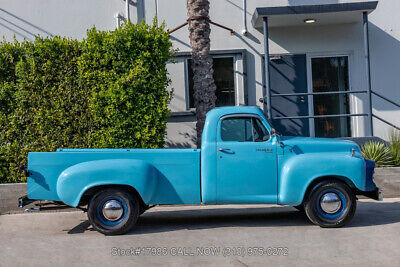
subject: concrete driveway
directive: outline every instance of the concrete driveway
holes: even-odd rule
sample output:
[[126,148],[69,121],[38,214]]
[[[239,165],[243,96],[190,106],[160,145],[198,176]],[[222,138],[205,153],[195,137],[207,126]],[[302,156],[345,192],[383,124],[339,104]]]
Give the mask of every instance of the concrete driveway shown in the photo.
[[156,207],[143,214],[139,219],[137,228],[130,233],[123,236],[104,236],[93,230],[87,220],[86,214],[77,211],[65,212],[12,214],[0,216],[0,266],[59,265],[87,265],[91,264],[120,266],[129,264],[139,266],[155,265],[164,266],[191,265],[238,266],[295,265],[299,266],[310,265],[317,266],[326,265],[331,266],[340,264],[370,266],[399,266],[400,258],[400,198],[378,202],[370,200],[359,200],[356,214],[351,224],[344,228],[334,229],[323,229],[310,223],[304,214],[292,208],[267,205],[231,206],[202,206]]

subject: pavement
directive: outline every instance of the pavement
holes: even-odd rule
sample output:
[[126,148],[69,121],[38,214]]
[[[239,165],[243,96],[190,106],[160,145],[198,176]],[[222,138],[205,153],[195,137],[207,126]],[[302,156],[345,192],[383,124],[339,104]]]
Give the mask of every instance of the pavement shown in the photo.
[[266,266],[270,265],[301,266],[335,266],[339,265],[382,266],[399,266],[400,258],[400,198],[391,198],[381,202],[365,199],[358,201],[358,208],[352,221],[347,227],[332,229],[324,229],[311,224],[304,214],[290,207],[283,207],[272,205],[253,205],[239,206],[235,205],[213,206],[159,206],[151,209],[140,217],[135,229],[123,236],[105,236],[93,230],[87,220],[86,214],[80,211],[8,214],[0,216],[0,266],[32,266],[36,265],[79,266],[93,265],[102,266],[200,266],[208,265],[217,266]]

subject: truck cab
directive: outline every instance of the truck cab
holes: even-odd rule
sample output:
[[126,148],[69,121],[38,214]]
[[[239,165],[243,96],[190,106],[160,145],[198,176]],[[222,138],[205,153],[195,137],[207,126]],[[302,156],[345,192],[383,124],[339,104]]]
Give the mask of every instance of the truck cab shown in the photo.
[[277,180],[278,171],[277,166],[278,156],[277,135],[273,131],[260,109],[253,107],[225,107],[214,109],[207,114],[205,125],[202,137],[201,158],[202,199],[205,204],[262,203],[277,203]]
[[279,136],[258,107],[224,107],[211,110],[207,115],[203,132],[200,149],[59,149],[55,152],[35,152],[29,153],[26,173],[28,177],[28,196],[20,200],[22,204],[35,200],[48,200],[61,202],[73,207],[87,207],[89,220],[95,229],[105,234],[122,234],[128,231],[134,226],[139,215],[152,205],[175,204],[205,205],[210,204],[269,204],[290,205],[306,213],[312,222],[322,227],[336,227],[343,226],[351,220],[356,210],[356,194],[365,195],[377,200],[381,198],[380,192],[373,181],[374,162],[362,158],[359,147],[354,142],[335,139]]

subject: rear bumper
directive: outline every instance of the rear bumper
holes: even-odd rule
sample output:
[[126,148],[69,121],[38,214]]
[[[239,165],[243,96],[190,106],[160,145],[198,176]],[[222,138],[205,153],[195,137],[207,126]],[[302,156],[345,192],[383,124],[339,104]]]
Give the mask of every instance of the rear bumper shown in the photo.
[[30,199],[28,198],[26,194],[25,196],[20,197],[18,200],[18,207],[23,208],[23,207],[32,203],[38,200]]

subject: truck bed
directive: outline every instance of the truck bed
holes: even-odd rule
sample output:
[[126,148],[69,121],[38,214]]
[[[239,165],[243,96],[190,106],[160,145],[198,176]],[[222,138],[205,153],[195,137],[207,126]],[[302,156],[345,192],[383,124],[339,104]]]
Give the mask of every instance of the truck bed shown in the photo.
[[[201,204],[200,181],[200,149],[59,149],[55,152],[30,152],[28,158],[28,169],[30,173],[30,177],[28,177],[28,198],[33,199],[60,201],[59,197],[57,193],[57,181],[61,173],[66,169],[80,163],[99,160],[118,159],[135,159],[142,160],[154,166],[159,171],[159,177],[154,197],[148,204]],[[119,177],[115,177],[116,181]]]

